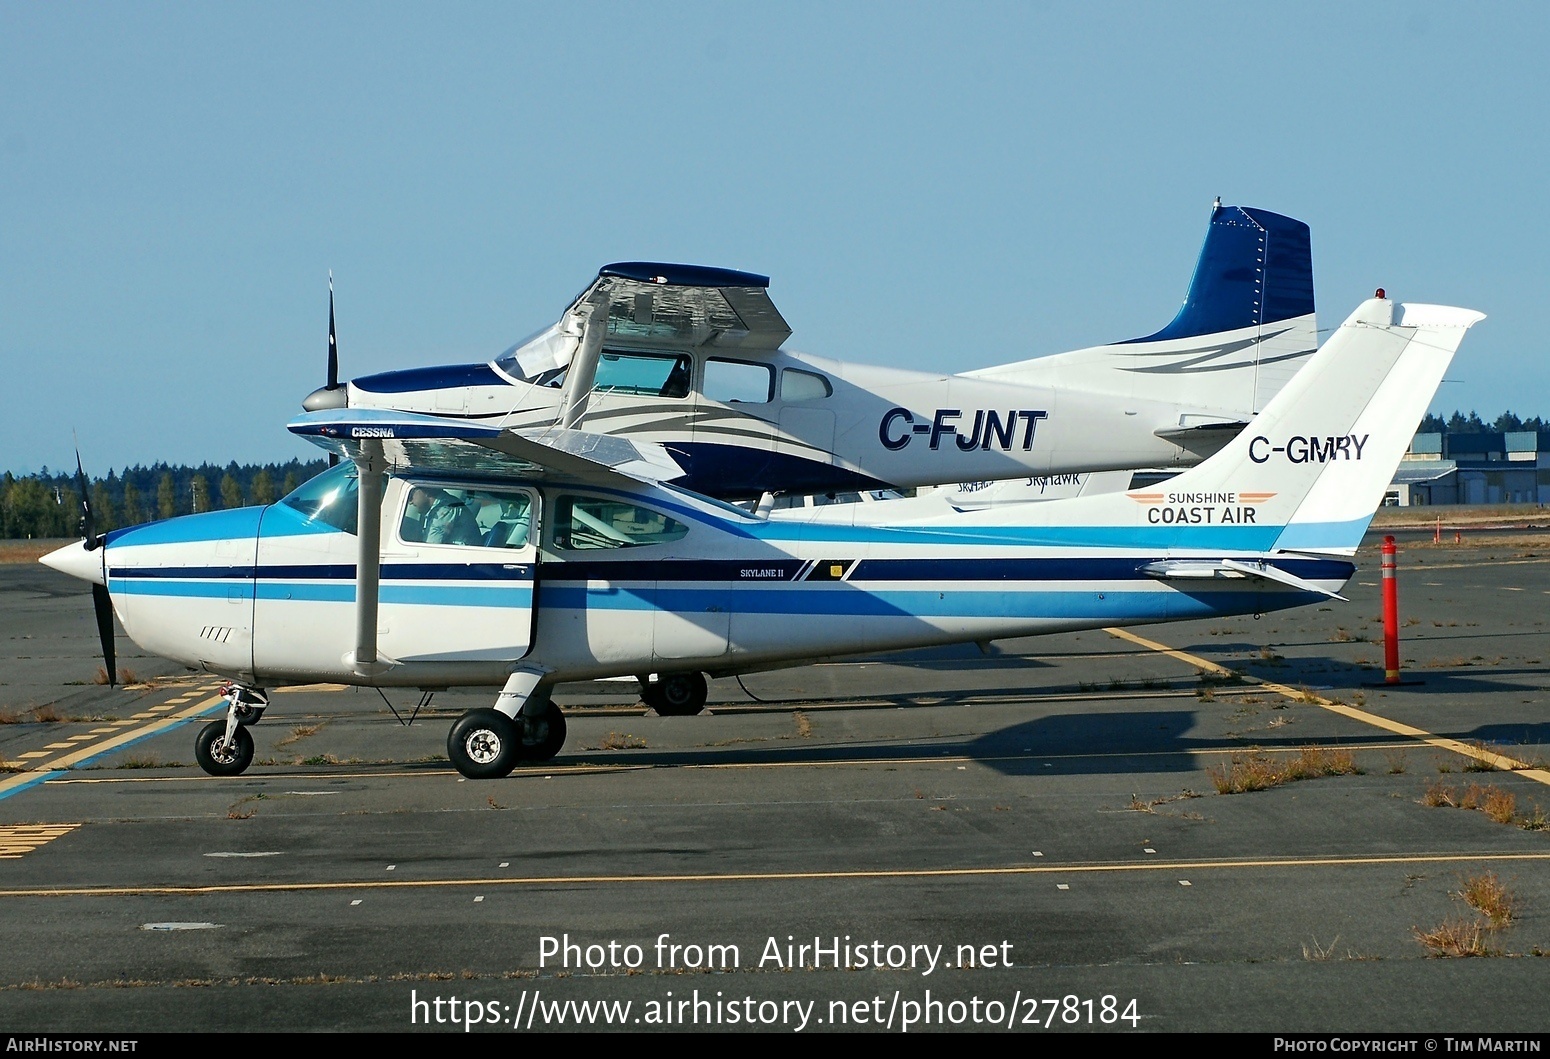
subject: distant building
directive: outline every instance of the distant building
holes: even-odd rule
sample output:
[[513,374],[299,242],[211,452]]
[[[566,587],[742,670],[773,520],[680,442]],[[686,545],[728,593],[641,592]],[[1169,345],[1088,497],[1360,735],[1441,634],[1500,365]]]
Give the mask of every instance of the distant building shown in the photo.
[[1550,502],[1550,433],[1520,431],[1468,433],[1416,433],[1394,476],[1384,503],[1398,506],[1450,504],[1540,504]]

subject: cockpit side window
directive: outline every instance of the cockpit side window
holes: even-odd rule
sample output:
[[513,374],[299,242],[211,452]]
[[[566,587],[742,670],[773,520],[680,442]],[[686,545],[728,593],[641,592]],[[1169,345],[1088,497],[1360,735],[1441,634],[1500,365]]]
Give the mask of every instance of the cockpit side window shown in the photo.
[[524,491],[435,486],[430,484],[410,483],[399,523],[399,539],[404,542],[515,550],[525,548],[532,537],[534,508],[532,496]]
[[691,359],[685,354],[646,354],[604,349],[599,358],[595,376],[594,389],[598,392],[611,392],[636,396],[653,396],[673,398],[687,397],[690,389]]

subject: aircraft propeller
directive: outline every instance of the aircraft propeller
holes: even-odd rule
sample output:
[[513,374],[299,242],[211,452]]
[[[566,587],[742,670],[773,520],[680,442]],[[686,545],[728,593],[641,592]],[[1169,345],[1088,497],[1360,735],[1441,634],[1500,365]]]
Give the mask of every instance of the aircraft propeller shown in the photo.
[[[109,592],[105,584],[92,583],[93,605],[109,687],[116,686],[116,652],[114,640],[113,609]],[[79,492],[82,511],[81,530],[86,551],[94,551],[101,547],[103,539],[96,531],[95,515],[90,502],[88,486],[77,445],[76,453],[77,461],[76,485]]]
[[[325,385],[313,391],[303,400],[303,408],[307,411],[345,408],[348,403],[348,390],[340,385],[338,374],[338,361],[334,305],[333,278],[329,271],[329,314],[328,343]],[[327,463],[331,467],[337,464],[339,457],[330,452]]]

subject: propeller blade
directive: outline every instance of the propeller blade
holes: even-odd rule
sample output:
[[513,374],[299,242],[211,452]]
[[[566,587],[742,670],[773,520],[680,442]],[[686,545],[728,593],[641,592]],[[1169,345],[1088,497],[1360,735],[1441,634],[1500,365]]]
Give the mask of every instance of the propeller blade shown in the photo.
[[339,385],[338,378],[338,363],[334,307],[334,296],[332,275],[330,270],[329,277],[329,319],[328,342],[327,377],[326,388],[330,390],[337,389]]
[[106,586],[93,583],[92,588],[93,603],[103,655],[105,669],[108,675],[110,687],[116,685],[117,678],[116,667],[116,655],[114,639],[113,611],[109,592]]
[[95,531],[95,517],[90,504],[88,486],[83,469],[78,446],[76,448],[77,466],[76,483],[79,494],[82,511],[81,530],[87,550],[93,550],[99,546],[101,542]]
[[[326,390],[338,390],[338,362],[334,307],[333,277],[330,269],[329,276],[329,323],[327,373]],[[339,461],[339,456],[331,451],[328,455],[327,465],[332,469]]]

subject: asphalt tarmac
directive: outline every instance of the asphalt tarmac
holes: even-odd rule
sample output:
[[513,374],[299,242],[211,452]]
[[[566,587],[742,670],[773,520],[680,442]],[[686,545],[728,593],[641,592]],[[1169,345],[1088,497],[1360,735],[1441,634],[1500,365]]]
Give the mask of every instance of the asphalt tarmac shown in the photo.
[[[118,641],[120,668],[144,683],[115,690],[93,683],[99,660],[88,591],[35,563],[0,568],[0,1025],[12,1032],[679,1030],[1110,1032],[1335,1031],[1544,1033],[1550,1026],[1550,675],[1550,545],[1505,538],[1471,547],[1407,542],[1400,562],[1406,687],[1383,688],[1376,551],[1365,547],[1350,600],[1269,616],[1090,632],[823,665],[712,682],[710,708],[698,718],[659,718],[638,704],[632,682],[563,686],[570,737],[557,759],[499,781],[463,781],[445,761],[446,728],[463,710],[493,703],[494,690],[441,693],[406,727],[416,694],[323,688],[279,692],[255,735],[257,763],[241,778],[212,779],[192,764],[196,727],[220,713],[215,684]],[[1242,793],[1218,793],[1231,778],[1285,773],[1294,761],[1312,776]]]

